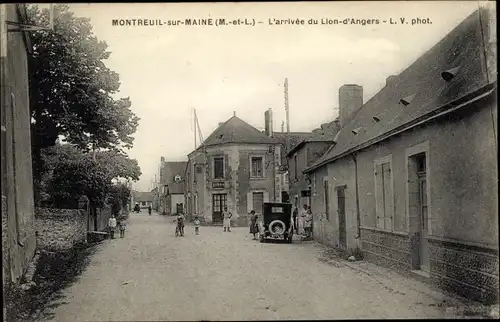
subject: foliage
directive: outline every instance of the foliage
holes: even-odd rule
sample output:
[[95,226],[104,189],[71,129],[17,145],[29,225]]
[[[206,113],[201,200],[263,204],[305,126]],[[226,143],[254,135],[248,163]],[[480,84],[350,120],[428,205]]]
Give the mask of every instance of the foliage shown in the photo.
[[131,195],[131,190],[129,186],[123,183],[120,183],[113,185],[110,191],[109,195],[111,196],[112,212],[116,215],[119,211],[120,209],[124,208],[126,209],[129,203]]
[[53,147],[44,150],[43,155],[47,170],[49,170],[43,179],[46,194],[45,198],[55,206],[72,208],[76,206],[80,196],[85,195],[91,200],[94,205],[98,206],[102,205],[108,196],[112,197],[114,192],[120,197],[119,200],[123,203],[121,196],[128,198],[130,197],[130,192],[126,192],[122,186],[117,190],[113,184],[113,180],[123,178],[128,180],[137,181],[141,174],[137,161],[129,158],[124,154],[113,151],[107,151],[97,152],[94,157],[92,153],[85,153],[79,150],[74,146],[67,144],[62,145],[58,144]]
[[[133,138],[139,119],[130,111],[131,102],[129,98],[114,99],[113,95],[118,92],[120,84],[118,74],[106,67],[104,62],[110,55],[106,43],[97,39],[92,31],[92,27],[88,18],[75,17],[66,4],[55,4],[54,32],[43,30],[35,31],[30,34],[33,47],[33,53],[30,65],[32,74],[31,85],[33,92],[31,105],[33,109],[32,113],[36,126],[36,143],[41,149],[54,145],[59,135],[63,135],[67,141],[82,149],[101,148],[118,148],[122,143],[124,148],[132,147]],[[30,23],[38,25],[48,25],[48,9],[41,10],[36,4],[28,7]]]

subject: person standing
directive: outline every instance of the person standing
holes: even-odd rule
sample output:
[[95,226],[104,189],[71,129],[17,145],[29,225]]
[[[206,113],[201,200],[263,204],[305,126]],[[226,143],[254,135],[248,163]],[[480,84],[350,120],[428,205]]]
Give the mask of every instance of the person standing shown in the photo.
[[148,214],[151,215],[152,211],[152,210],[151,206],[148,206]]
[[311,212],[310,206],[307,211],[304,223],[304,227],[307,239],[308,238],[312,238],[312,210]]
[[253,234],[253,240],[257,240],[256,236],[259,231],[258,228],[258,214],[257,216],[254,210],[253,211],[252,209],[251,214],[250,233]]
[[298,219],[298,234],[304,234],[305,232],[304,227],[305,229],[305,220],[307,215],[308,207],[305,203]]
[[226,232],[226,228],[228,232],[231,232],[230,227],[232,226],[230,225],[231,221],[232,213],[228,211],[227,206],[225,206],[224,209],[223,214],[222,212],[223,218],[223,224],[224,232]]
[[199,235],[200,221],[198,218],[198,215],[195,215],[194,220],[195,234],[198,235]]
[[125,218],[123,217],[122,216],[119,223],[120,237],[120,238],[124,238],[124,237],[126,226]]
[[184,221],[185,219],[183,214],[182,213],[178,213],[177,218],[177,223],[180,234],[180,236],[184,236]]
[[109,230],[111,239],[114,239],[114,234],[116,229],[117,223],[115,216],[112,214],[108,222]]
[[298,231],[298,221],[297,223],[298,217],[298,210],[297,206],[294,207],[293,216],[293,229],[295,232],[296,234]]

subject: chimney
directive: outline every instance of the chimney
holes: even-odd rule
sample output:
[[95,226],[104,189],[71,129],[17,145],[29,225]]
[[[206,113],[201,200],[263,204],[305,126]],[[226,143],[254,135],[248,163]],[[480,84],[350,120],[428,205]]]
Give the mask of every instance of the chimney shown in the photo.
[[271,137],[273,136],[273,123],[272,114],[272,110],[270,107],[265,113],[265,135]]
[[222,127],[220,126],[224,125],[224,122],[219,122],[218,125],[218,127]]
[[386,82],[386,86],[387,86],[393,83],[394,80],[396,79],[397,75],[391,75],[387,77]]
[[339,88],[339,117],[340,125],[344,126],[349,119],[363,104],[363,87],[355,84],[345,84]]
[[164,163],[165,162],[165,158],[163,157],[161,157],[161,162]]

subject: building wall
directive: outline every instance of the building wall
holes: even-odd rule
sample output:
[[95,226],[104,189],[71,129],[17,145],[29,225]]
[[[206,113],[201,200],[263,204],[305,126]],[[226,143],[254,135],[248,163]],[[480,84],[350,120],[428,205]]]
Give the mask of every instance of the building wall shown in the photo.
[[[300,208],[304,204],[308,204],[309,202],[308,198],[301,197],[301,191],[309,190],[309,186],[302,171],[312,164],[324,154],[331,145],[331,143],[325,142],[308,142],[291,157],[289,159],[289,189],[290,199],[292,203]],[[295,175],[295,155],[297,155],[297,175]]]
[[[22,276],[34,254],[36,245],[34,226],[34,206],[31,156],[30,119],[27,52],[23,33],[10,31],[7,35],[7,43],[1,52],[6,52],[6,57],[2,55],[0,69],[2,76],[1,92],[2,124],[6,128],[2,133],[2,195],[5,199],[5,212],[3,212],[3,230],[7,232],[7,239],[2,246],[3,256],[9,268],[7,273],[14,281]],[[20,22],[15,4],[2,4],[2,10],[5,9],[6,20]]]
[[177,205],[178,203],[182,203],[183,205],[183,211],[185,211],[185,199],[183,194],[172,194],[170,195],[169,196],[170,201],[169,205],[170,207],[168,215],[169,214],[176,214],[177,210]]
[[[498,217],[497,152],[492,115],[496,115],[496,101],[491,101],[469,105],[460,112],[385,141],[361,152],[357,155],[362,248],[367,259],[388,266],[408,271],[412,269],[412,241],[418,228],[414,227],[414,220],[409,216],[407,175],[409,151],[417,148],[427,152],[427,177],[428,191],[430,275],[435,282],[447,288],[464,292],[477,299],[484,299],[497,293],[498,285]],[[393,217],[390,227],[385,230],[376,228],[374,161],[384,157],[390,158],[393,187]],[[343,159],[329,165],[329,178],[336,177],[336,183],[347,184],[349,192],[353,191],[354,170],[351,161]],[[355,209],[354,196],[349,194],[346,204],[351,225],[355,223]],[[331,206],[336,209],[334,197]]]
[[[273,153],[269,151],[269,145],[265,144],[233,144],[213,147],[208,147],[205,156],[201,153],[194,153],[189,157],[191,172],[196,180],[193,184],[191,175],[189,175],[187,192],[191,192],[192,197],[188,198],[189,208],[194,214],[198,208],[198,215],[204,218],[205,222],[212,222],[212,195],[218,193],[226,193],[228,210],[233,213],[233,224],[239,226],[245,226],[248,222],[248,214],[252,206],[251,193],[256,192],[264,192],[264,202],[273,200],[274,188],[274,170]],[[262,156],[264,160],[263,164],[264,178],[250,178],[250,160],[251,156]],[[222,180],[213,180],[213,156],[224,156],[225,178]],[[197,162],[202,164],[203,171],[199,174],[193,164]],[[219,182],[223,182],[224,186],[220,188],[213,188],[213,181]],[[196,208],[194,199],[198,199],[198,204]],[[197,198],[193,197],[197,194]]]

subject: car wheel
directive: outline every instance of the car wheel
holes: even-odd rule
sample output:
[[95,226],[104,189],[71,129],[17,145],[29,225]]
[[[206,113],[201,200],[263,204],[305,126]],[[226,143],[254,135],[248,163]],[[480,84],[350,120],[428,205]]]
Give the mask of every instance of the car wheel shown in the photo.
[[271,233],[275,233],[275,227],[276,225],[280,225],[282,227],[280,232],[278,234],[284,233],[286,229],[286,227],[283,221],[279,220],[273,220],[269,225],[269,230]]

